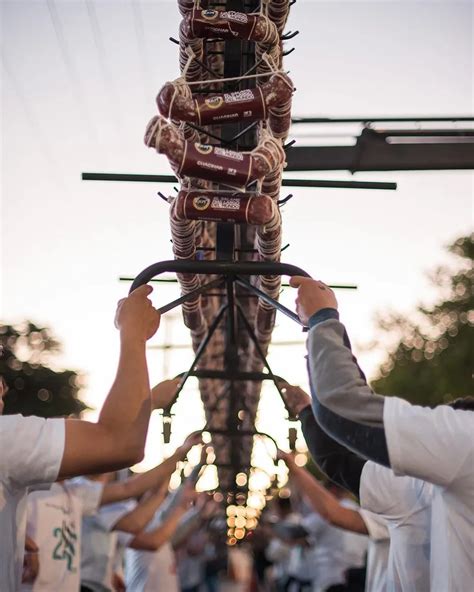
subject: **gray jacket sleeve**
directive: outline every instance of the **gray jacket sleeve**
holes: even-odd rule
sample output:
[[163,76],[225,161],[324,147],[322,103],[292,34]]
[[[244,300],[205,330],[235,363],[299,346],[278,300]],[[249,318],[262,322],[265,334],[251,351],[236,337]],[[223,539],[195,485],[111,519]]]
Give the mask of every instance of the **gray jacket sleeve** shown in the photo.
[[308,341],[308,365],[314,414],[321,427],[338,442],[364,458],[389,466],[389,462],[383,422],[384,397],[374,394],[367,384],[365,377],[352,353],[349,339],[343,325],[339,322],[337,310],[324,309],[311,317]]

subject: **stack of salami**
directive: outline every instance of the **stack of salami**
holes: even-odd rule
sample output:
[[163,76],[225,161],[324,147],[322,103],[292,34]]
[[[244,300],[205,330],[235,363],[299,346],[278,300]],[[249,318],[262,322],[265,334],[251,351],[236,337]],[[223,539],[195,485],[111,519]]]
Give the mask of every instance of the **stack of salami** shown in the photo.
[[[168,157],[171,167],[180,181],[180,192],[170,198],[170,220],[174,254],[177,259],[215,258],[217,224],[228,221],[236,224],[235,236],[239,247],[235,254],[235,260],[279,261],[281,245],[281,218],[277,203],[280,193],[281,177],[285,162],[283,146],[290,126],[293,83],[282,69],[282,45],[280,39],[289,9],[289,0],[273,0],[256,13],[214,10],[209,2],[208,8],[196,8],[193,0],[178,0],[182,20],[179,31],[181,77],[163,85],[156,98],[159,114],[149,122],[145,135],[145,144]],[[212,430],[226,430],[232,421],[238,423],[242,430],[253,430],[262,383],[241,381],[234,384],[233,397],[229,393],[229,382],[200,378],[200,391],[206,411],[207,426]],[[228,438],[215,434],[213,439],[221,489],[228,492],[236,492],[235,468],[239,466],[248,475],[252,449],[252,437]],[[195,351],[225,300],[219,295],[203,295],[183,305],[184,322],[191,332]],[[263,301],[250,297],[237,287],[236,301],[253,328],[261,348],[266,354],[274,325],[275,310]],[[232,87],[218,79],[224,76],[225,41],[237,39],[254,52],[256,77],[234,82]],[[230,150],[227,144],[216,142],[215,137],[221,137],[226,124],[257,122],[254,145],[246,150]],[[238,323],[239,371],[262,371],[263,364],[244,326]],[[220,370],[224,369],[225,327],[225,322],[212,339],[201,360],[200,367]],[[280,276],[253,277],[252,282],[273,298],[279,298]],[[213,278],[182,273],[178,278],[184,295]]]

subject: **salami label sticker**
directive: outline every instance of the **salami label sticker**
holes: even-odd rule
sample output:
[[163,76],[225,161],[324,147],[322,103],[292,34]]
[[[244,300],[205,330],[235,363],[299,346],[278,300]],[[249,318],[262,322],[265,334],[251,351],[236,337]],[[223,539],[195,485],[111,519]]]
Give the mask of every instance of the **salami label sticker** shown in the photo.
[[200,195],[196,197],[194,197],[192,203],[194,208],[199,211],[203,211],[207,209],[209,206],[211,202],[210,198],[205,195]]
[[203,10],[193,9],[190,20],[191,30],[194,37],[203,38],[214,36],[225,38],[231,38],[250,39],[257,22],[258,15],[249,15],[234,11],[217,11],[209,9]]
[[214,221],[247,222],[247,213],[249,201],[253,198],[252,194],[225,194],[209,192],[193,191],[183,191],[178,194],[179,203],[177,208],[185,219],[198,219]]
[[255,120],[266,119],[267,117],[265,101],[262,92],[260,88],[254,88],[228,93],[224,93],[210,97],[198,96],[195,99],[195,107],[198,118],[199,125],[204,125],[239,121],[243,119]]
[[250,181],[251,161],[251,155],[248,153],[243,153],[237,152],[224,148],[186,142],[183,157],[177,173],[182,176],[194,177],[218,182],[227,183],[240,187],[244,186]]

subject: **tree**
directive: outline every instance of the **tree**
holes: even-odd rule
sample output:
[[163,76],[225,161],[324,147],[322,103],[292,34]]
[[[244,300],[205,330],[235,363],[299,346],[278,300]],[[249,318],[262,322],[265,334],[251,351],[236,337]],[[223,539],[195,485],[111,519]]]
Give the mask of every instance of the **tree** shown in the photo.
[[43,417],[55,417],[79,413],[88,407],[77,396],[80,385],[80,375],[73,370],[55,371],[50,366],[50,362],[60,351],[60,344],[52,335],[49,329],[37,326],[28,321],[20,325],[13,326],[0,324],[0,344],[1,348],[0,371],[9,389],[4,399],[5,405],[4,414],[36,415]]
[[473,343],[472,334],[472,325],[474,321],[473,265],[474,253],[474,236],[460,237],[448,248],[457,263],[452,267],[442,266],[437,268],[430,279],[440,291],[440,301],[435,305],[428,308],[420,305],[417,309],[416,319],[407,319],[398,314],[391,314],[388,319],[379,320],[379,325],[383,332],[394,332],[400,339],[379,370],[379,375],[372,383],[374,390],[382,394],[402,396],[413,403],[428,405],[434,405],[472,394]]

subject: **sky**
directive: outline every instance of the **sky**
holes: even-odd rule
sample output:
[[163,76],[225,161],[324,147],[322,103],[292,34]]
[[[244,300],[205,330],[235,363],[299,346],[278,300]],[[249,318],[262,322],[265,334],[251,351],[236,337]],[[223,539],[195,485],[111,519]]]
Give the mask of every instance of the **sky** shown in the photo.
[[[82,171],[171,174],[167,160],[144,146],[142,138],[147,122],[156,112],[154,97],[164,82],[179,76],[177,48],[167,38],[177,35],[180,18],[175,1],[48,0],[1,1],[1,282],[0,319],[9,323],[28,319],[50,327],[64,346],[56,364],[83,372],[85,381],[82,397],[98,409],[114,377],[118,351],[118,336],[113,324],[116,301],[127,293],[129,285],[119,281],[119,276],[133,276],[152,263],[172,258],[167,206],[155,193],[172,191],[170,185],[82,182]],[[281,260],[298,265],[326,283],[355,283],[357,291],[338,291],[340,310],[363,368],[373,377],[384,354],[384,347],[368,352],[364,346],[376,337],[375,315],[394,310],[409,314],[420,301],[431,303],[437,295],[426,274],[446,259],[445,246],[472,228],[473,173],[469,171],[366,173],[323,172],[298,174],[310,178],[397,181],[397,192],[341,189],[296,189],[283,212],[284,243],[290,243]],[[473,114],[473,7],[470,1],[419,1],[325,2],[297,0],[286,29],[301,32],[286,45],[297,49],[284,61],[297,88],[292,109],[295,116],[351,117],[364,116],[461,116]],[[158,335],[151,342],[148,357],[152,383],[186,369],[191,362],[191,349],[164,352],[157,348],[161,343],[189,345],[189,336],[176,311],[164,316]],[[190,384],[177,402],[171,445],[162,446],[159,417],[153,417],[144,466],[156,463],[204,420],[195,384]],[[272,346],[269,358],[273,371],[306,388],[304,336],[296,325],[278,316],[273,341],[290,340],[300,342],[292,347]],[[275,389],[263,388],[258,428],[274,435],[283,447],[288,427]],[[152,295],[155,306],[176,298],[177,287],[158,285]],[[300,144],[316,142],[314,128],[294,127],[289,135]],[[292,307],[295,294],[286,288],[281,300]],[[320,139],[325,142],[346,141],[335,137]],[[340,128],[340,135],[359,130]]]

